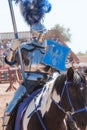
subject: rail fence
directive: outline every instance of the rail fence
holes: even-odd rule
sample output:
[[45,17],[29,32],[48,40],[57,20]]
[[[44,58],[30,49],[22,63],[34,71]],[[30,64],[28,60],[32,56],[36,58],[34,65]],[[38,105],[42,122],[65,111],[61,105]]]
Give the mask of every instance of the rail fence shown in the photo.
[[15,85],[14,87],[14,82],[16,82],[21,83],[22,81],[22,77],[20,68],[15,67],[13,68],[14,67],[10,68],[12,67],[8,68],[10,67],[6,67],[4,68],[0,68],[0,84],[5,83],[9,83],[10,84],[8,88],[7,87],[6,92],[10,90],[16,90]]

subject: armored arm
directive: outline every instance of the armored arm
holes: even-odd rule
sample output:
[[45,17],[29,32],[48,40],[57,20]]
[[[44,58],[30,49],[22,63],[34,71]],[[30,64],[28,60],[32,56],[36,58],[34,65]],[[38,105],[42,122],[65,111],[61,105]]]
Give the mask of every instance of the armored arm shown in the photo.
[[[27,50],[24,48],[22,48],[21,51],[23,63],[27,66],[29,65],[29,60],[27,54],[28,56],[28,50]],[[18,51],[18,49],[15,53],[15,54],[14,58],[17,64],[19,65],[20,63]]]
[[9,51],[9,53],[5,58],[5,62],[9,65],[14,65],[16,63],[15,56],[15,52],[18,47],[19,47],[20,42],[17,38],[16,40],[14,40]]

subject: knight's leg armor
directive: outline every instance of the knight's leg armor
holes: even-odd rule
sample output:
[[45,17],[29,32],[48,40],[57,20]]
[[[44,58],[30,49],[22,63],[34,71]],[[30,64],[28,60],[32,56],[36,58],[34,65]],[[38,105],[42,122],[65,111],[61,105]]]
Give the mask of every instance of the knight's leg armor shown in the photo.
[[5,115],[10,115],[10,114],[14,108],[17,104],[18,102],[21,98],[26,92],[26,88],[22,85],[20,85],[16,91],[12,99],[8,105],[5,110]]

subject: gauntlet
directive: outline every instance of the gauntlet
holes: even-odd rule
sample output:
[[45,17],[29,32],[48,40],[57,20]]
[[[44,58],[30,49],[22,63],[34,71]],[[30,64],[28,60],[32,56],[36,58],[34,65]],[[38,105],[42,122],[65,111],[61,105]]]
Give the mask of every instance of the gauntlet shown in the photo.
[[15,39],[12,44],[11,47],[11,48],[14,52],[19,46],[21,42],[19,39]]
[[10,63],[13,59],[13,56],[15,51],[19,46],[21,41],[19,39],[15,39],[17,40],[14,40],[11,46],[10,51],[7,57],[7,59]]

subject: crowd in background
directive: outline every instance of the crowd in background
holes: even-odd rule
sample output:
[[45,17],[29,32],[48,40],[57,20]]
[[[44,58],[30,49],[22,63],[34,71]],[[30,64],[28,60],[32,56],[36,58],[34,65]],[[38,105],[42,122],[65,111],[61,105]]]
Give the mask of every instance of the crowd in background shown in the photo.
[[0,43],[0,68],[3,67],[1,68],[5,67],[4,57],[6,56],[9,51],[11,44],[9,41],[6,45],[2,45],[4,44]]

